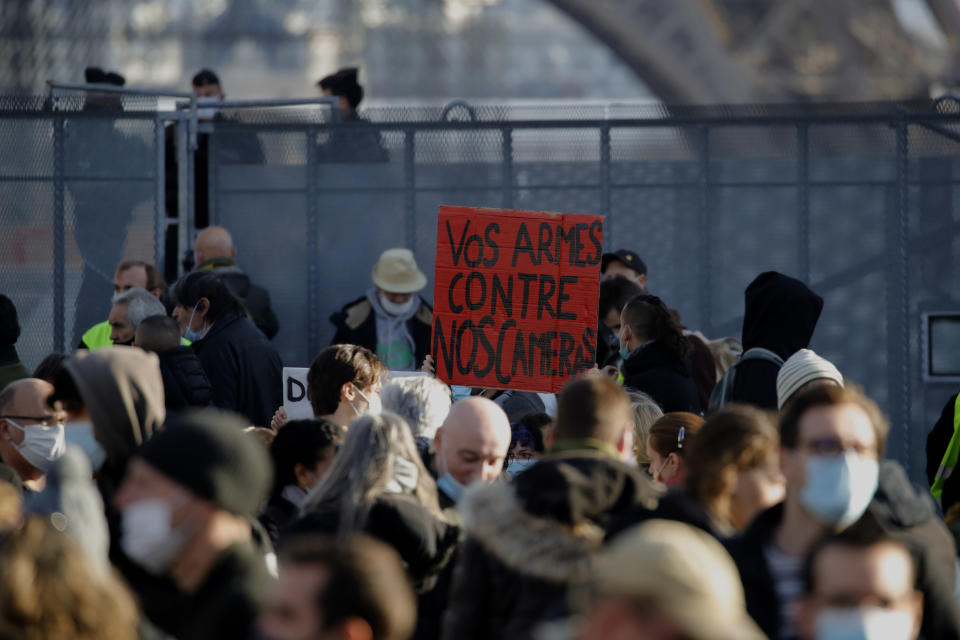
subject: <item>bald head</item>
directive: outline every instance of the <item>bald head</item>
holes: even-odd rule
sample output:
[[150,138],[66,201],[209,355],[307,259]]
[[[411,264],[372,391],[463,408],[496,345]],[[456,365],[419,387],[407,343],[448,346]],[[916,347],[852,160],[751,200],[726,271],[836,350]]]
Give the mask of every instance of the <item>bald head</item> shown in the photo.
[[471,397],[459,401],[453,405],[445,421],[435,436],[435,466],[440,475],[449,472],[457,482],[463,485],[469,485],[477,481],[492,481],[500,475],[511,439],[511,431],[509,421],[503,410],[491,400],[479,397]]
[[228,230],[219,226],[211,226],[204,229],[197,237],[194,246],[197,264],[201,264],[208,260],[216,258],[235,258],[237,253],[236,249],[233,244],[232,237]]
[[49,382],[36,378],[26,378],[8,384],[0,394],[0,414],[8,415],[19,415],[42,416],[53,413],[47,405],[46,401],[55,389]]

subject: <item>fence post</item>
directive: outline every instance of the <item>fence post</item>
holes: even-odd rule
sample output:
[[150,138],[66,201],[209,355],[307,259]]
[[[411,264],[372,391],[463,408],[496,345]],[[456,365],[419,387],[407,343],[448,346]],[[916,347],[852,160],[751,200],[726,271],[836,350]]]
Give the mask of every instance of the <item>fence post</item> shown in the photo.
[[154,171],[155,187],[155,265],[161,273],[165,274],[166,245],[165,241],[166,235],[165,177],[165,131],[163,122],[158,112],[155,116],[155,134],[154,138],[156,166]]
[[610,184],[611,180],[610,175],[611,154],[610,145],[610,124],[604,124],[600,130],[600,157],[601,161],[600,174],[601,204],[601,214],[604,218],[604,239],[605,251],[612,251],[612,217]]
[[712,335],[712,297],[711,264],[712,260],[711,245],[710,177],[710,163],[709,128],[705,125],[699,125],[700,143],[699,157],[700,181],[699,216],[700,233],[699,238],[699,296],[700,330],[707,335]]
[[505,126],[501,129],[502,141],[502,208],[507,209],[513,209],[513,189],[514,185],[513,174],[513,161],[512,154],[513,150],[512,137],[512,128],[509,126]]
[[808,125],[804,123],[798,123],[796,130],[797,164],[797,224],[798,278],[806,283],[810,283],[810,208],[809,177],[809,152]]
[[411,129],[405,129],[404,147],[405,167],[405,222],[406,246],[416,253],[416,194],[415,187],[416,183],[415,166],[415,131]]
[[886,230],[887,277],[886,296],[887,313],[888,391],[891,424],[900,426],[901,446],[903,450],[902,458],[909,476],[911,471],[910,434],[911,405],[910,390],[910,321],[908,244],[909,222],[909,166],[908,125],[902,117],[896,123],[896,193],[895,206],[888,208]]
[[65,352],[66,337],[65,332],[65,217],[64,168],[64,117],[58,114],[54,116],[53,146],[54,160],[53,202],[53,278],[54,288],[53,311],[53,334],[54,351],[60,353]]
[[[193,169],[190,160],[193,156],[188,147],[189,139],[186,121],[182,119],[177,121],[177,142],[176,146],[178,181],[178,258],[192,244],[191,231],[193,217],[192,212],[193,193],[192,188]],[[180,276],[185,275],[183,270],[182,261],[178,259],[177,271]]]
[[307,293],[308,303],[308,352],[311,359],[320,349],[319,341],[320,325],[319,296],[320,279],[318,238],[320,226],[317,150],[317,127],[310,127],[307,131],[306,151],[307,191],[306,214],[308,289]]

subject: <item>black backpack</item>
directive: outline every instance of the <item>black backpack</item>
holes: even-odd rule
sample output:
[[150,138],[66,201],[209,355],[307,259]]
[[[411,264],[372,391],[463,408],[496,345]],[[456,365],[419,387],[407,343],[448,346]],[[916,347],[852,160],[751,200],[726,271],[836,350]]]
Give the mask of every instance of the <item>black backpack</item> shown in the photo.
[[777,354],[767,349],[759,347],[755,347],[748,350],[735,362],[731,366],[714,388],[710,396],[708,412],[714,411],[723,407],[730,399],[733,391],[737,367],[744,362],[751,360],[759,360],[768,362],[776,365],[778,369],[784,364],[784,360]]

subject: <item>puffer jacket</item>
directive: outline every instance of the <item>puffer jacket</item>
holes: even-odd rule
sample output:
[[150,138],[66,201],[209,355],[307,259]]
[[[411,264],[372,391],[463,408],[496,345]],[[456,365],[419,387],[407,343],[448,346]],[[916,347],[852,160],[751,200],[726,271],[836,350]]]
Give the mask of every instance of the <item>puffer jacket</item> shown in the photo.
[[200,361],[190,347],[182,345],[158,354],[164,387],[165,405],[168,411],[182,410],[191,407],[208,407],[211,403],[211,385]]
[[605,453],[583,450],[549,455],[515,479],[512,484],[499,483],[472,486],[458,505],[468,532],[454,571],[454,582],[444,620],[442,639],[449,640],[489,640],[530,638],[540,623],[558,620],[569,615],[567,601],[569,590],[587,579],[593,555],[601,548],[606,529],[614,520],[639,503],[654,508],[657,493],[649,479]]

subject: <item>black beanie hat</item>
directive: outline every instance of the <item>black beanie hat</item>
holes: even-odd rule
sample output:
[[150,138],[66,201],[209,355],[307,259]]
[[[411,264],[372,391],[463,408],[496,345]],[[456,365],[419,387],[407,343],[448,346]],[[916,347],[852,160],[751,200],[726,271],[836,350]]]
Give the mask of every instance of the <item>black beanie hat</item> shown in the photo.
[[168,415],[165,428],[154,435],[140,449],[139,456],[154,468],[198,497],[236,515],[249,516],[254,514],[267,494],[272,480],[272,466],[265,448],[254,438],[242,432],[246,425],[240,416],[210,409]]
[[0,294],[0,346],[5,345],[12,345],[16,343],[20,334],[20,329],[16,307],[10,299],[6,295]]

